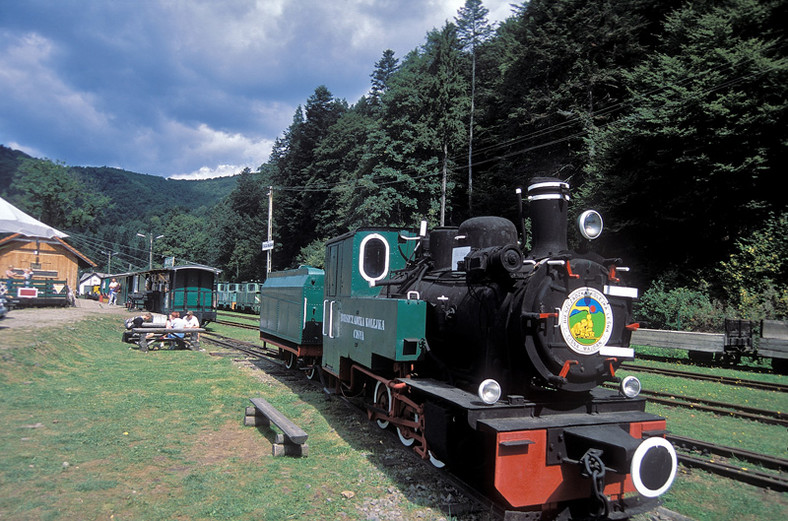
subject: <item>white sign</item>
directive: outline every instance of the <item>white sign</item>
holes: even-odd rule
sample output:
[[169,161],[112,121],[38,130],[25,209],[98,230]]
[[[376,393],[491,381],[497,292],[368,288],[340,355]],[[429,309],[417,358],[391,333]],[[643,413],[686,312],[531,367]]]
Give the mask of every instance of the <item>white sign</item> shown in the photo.
[[269,240],[271,241],[263,241],[262,244],[262,251],[268,251],[273,249],[274,245],[274,240]]

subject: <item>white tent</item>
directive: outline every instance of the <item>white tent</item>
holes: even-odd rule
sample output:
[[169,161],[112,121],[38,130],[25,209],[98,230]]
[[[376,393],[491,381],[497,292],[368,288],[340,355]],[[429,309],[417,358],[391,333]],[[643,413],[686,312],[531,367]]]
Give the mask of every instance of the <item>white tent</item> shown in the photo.
[[68,235],[37,220],[10,204],[2,198],[0,198],[0,233],[18,233],[26,236],[43,237],[49,238],[55,236],[62,238],[68,237]]

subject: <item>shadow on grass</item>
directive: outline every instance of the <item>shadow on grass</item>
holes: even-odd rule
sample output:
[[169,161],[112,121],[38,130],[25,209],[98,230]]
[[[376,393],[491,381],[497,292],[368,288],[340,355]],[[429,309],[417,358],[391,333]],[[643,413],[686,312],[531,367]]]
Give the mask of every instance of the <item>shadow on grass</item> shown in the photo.
[[[403,496],[416,505],[440,511],[450,519],[459,515],[463,519],[485,521],[492,518],[482,505],[459,490],[445,470],[438,470],[427,461],[423,460],[410,448],[402,445],[393,427],[383,430],[379,429],[376,423],[368,420],[360,397],[345,400],[338,396],[328,394],[317,379],[310,381],[299,371],[287,369],[273,361],[262,359],[249,362],[253,366],[263,371],[270,377],[289,388],[299,399],[317,411],[345,442],[354,450],[360,453],[392,482]],[[270,427],[258,426],[260,433],[273,444],[276,433]],[[309,454],[313,455],[317,448],[310,443]]]

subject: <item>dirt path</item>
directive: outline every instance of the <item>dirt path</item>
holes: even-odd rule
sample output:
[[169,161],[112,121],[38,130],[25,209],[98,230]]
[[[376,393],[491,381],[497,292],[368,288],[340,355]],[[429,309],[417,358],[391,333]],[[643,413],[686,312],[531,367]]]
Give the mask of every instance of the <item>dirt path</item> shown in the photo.
[[105,314],[116,315],[120,318],[132,316],[140,312],[129,312],[122,306],[112,306],[108,304],[86,299],[77,299],[77,307],[58,307],[20,308],[11,310],[4,319],[0,320],[0,343],[2,339],[2,329],[29,330],[44,327],[58,326],[64,324],[77,322],[89,316],[97,314]]

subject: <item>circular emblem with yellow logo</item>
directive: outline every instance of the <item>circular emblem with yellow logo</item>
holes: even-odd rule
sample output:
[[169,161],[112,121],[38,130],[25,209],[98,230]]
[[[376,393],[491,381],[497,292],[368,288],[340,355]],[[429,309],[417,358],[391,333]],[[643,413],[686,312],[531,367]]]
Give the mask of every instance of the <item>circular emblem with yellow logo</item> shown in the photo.
[[570,293],[568,297],[564,302],[559,313],[559,323],[564,340],[571,349],[578,354],[589,355],[597,353],[607,342],[612,332],[613,320],[613,315],[611,307],[604,294],[594,288],[582,287]]

